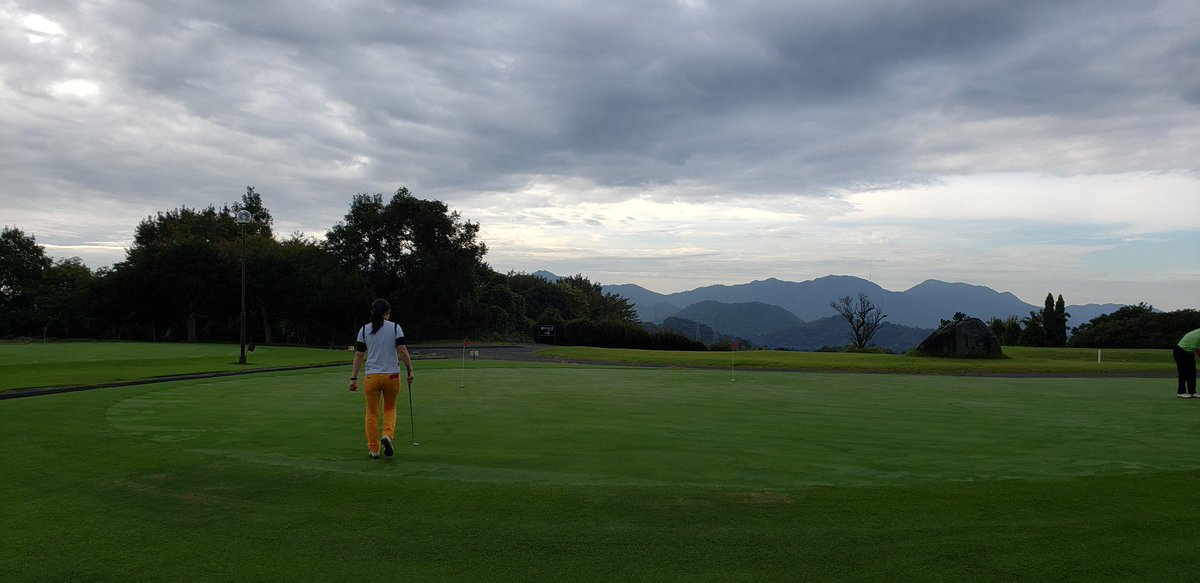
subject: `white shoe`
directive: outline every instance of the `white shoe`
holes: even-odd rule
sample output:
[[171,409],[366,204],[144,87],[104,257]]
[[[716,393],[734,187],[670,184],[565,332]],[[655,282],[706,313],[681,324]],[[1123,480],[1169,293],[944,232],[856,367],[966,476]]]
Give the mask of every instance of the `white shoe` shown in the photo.
[[1178,399],[1179,398],[1193,398],[1192,395],[1191,395],[1184,393],[1181,393],[1177,394]]

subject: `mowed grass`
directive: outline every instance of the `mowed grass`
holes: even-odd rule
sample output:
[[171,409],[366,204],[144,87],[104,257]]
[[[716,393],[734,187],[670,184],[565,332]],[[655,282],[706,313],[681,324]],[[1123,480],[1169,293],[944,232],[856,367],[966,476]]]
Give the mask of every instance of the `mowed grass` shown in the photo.
[[247,365],[238,364],[240,345],[225,344],[143,343],[121,342],[31,342],[27,343],[0,343],[0,392],[21,388],[54,387],[92,385],[169,376],[349,362],[353,354],[346,351],[297,347],[257,346],[254,351],[247,353]]
[[1183,580],[1193,578],[1200,561],[1186,538],[1200,518],[1193,491],[1200,476],[1200,401],[1174,399],[1174,380],[1135,378],[1014,378],[746,371],[632,368],[475,362],[419,361],[414,393],[417,447],[411,446],[406,394],[401,396],[396,458],[368,460],[361,428],[362,396],[344,389],[348,369],[284,372],[119,388],[0,401],[0,498],[0,568],[5,580],[173,581],[390,579],[408,581]]
[[937,358],[865,353],[829,353],[756,350],[732,352],[655,351],[577,347],[555,347],[540,349],[540,354],[558,360],[624,364],[629,365],[725,368],[899,373],[904,374],[1031,375],[1082,375],[1087,376],[1174,375],[1175,367],[1170,350],[1130,349],[1095,349],[1007,347],[1003,348],[1004,358],[990,359]]

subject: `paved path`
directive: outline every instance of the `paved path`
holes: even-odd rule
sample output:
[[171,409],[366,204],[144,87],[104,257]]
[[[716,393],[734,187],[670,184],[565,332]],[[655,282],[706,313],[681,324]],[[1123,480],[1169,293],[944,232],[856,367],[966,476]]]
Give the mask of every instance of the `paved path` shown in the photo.
[[[529,344],[513,345],[472,344],[467,350],[467,358],[471,358],[469,351],[475,350],[479,352],[478,359],[483,360],[499,360],[533,362],[558,362],[560,361],[537,355],[535,351],[546,346]],[[454,346],[413,345],[409,347],[410,353],[415,359],[429,358],[442,359],[463,359],[463,349],[462,345]]]

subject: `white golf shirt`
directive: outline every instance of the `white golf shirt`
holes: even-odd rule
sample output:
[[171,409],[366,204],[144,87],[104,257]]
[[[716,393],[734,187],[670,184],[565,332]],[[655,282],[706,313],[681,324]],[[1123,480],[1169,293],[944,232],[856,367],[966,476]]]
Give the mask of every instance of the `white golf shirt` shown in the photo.
[[366,351],[367,355],[364,373],[368,375],[375,374],[396,374],[400,372],[400,366],[397,354],[397,346],[405,344],[403,329],[397,324],[388,320],[384,320],[383,324],[375,334],[371,333],[371,323],[364,325],[358,332],[356,339],[358,352]]

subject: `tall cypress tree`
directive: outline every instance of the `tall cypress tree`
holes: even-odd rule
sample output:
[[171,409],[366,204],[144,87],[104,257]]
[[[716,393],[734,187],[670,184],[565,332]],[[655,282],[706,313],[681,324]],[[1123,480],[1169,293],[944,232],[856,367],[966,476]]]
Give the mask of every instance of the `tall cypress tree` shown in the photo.
[[1067,315],[1065,311],[1065,301],[1060,293],[1056,301],[1052,293],[1048,293],[1044,307],[1041,313],[1044,332],[1044,345],[1051,347],[1065,347],[1067,338]]
[[1056,346],[1056,337],[1057,325],[1054,307],[1054,298],[1052,293],[1048,293],[1045,299],[1044,306],[1041,312],[1044,337],[1044,346]]
[[1055,323],[1056,326],[1054,334],[1055,346],[1062,347],[1066,347],[1067,335],[1067,319],[1069,315],[1065,311],[1065,304],[1063,296],[1059,293],[1054,307]]

